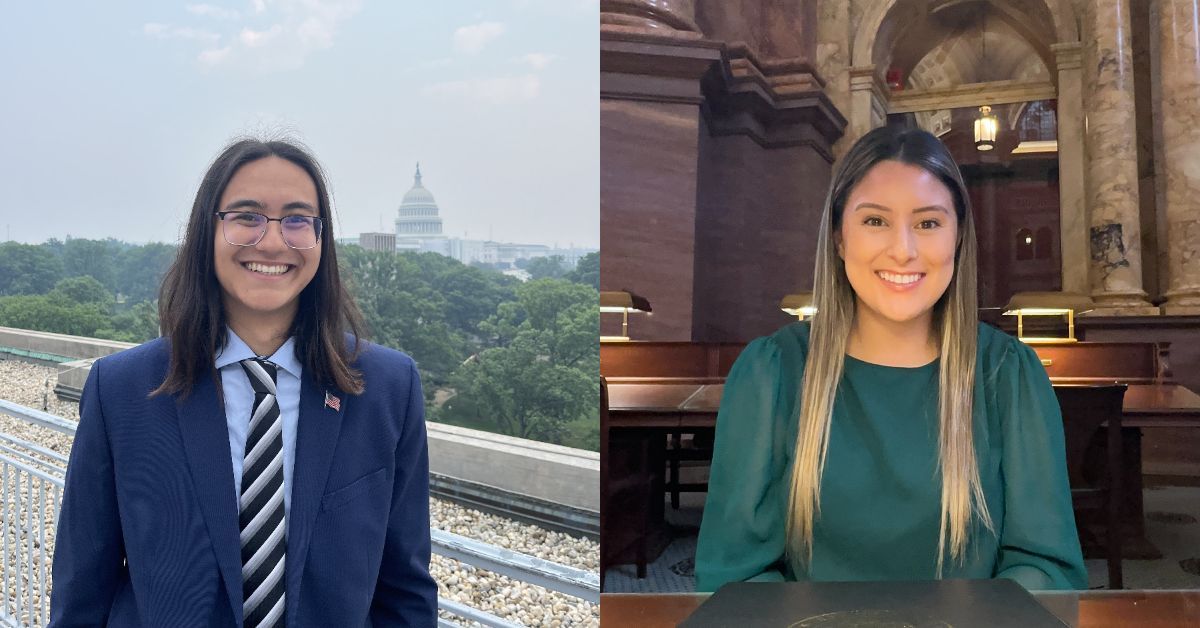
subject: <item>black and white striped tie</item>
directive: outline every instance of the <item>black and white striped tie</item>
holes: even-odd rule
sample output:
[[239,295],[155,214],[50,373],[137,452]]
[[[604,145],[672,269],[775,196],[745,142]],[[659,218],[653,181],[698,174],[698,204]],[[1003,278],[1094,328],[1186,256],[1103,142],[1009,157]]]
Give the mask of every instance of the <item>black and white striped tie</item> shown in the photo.
[[241,486],[239,519],[242,566],[244,627],[249,628],[284,626],[286,528],[284,504],[282,437],[282,423],[276,396],[276,365],[264,359],[252,358],[241,362],[255,393],[255,397],[246,443]]

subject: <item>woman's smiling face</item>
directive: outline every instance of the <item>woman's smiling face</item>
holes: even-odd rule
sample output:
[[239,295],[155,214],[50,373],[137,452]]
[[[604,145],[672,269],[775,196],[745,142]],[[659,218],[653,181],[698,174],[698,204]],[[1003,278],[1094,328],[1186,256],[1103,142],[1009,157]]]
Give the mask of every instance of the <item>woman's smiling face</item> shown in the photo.
[[857,315],[874,317],[894,323],[921,321],[932,324],[932,308],[946,291],[954,274],[958,224],[951,192],[935,175],[919,167],[892,160],[877,163],[850,192],[842,213],[840,227],[835,234],[838,252],[844,263],[848,279],[856,295]]
[[[253,246],[236,246],[226,241],[221,221],[214,216],[217,223],[214,232],[214,265],[227,315],[232,321],[294,316],[300,293],[314,277],[320,262],[322,248],[293,249],[284,242],[280,222],[269,222],[261,240]],[[304,169],[283,158],[270,156],[247,163],[239,168],[229,182],[220,199],[220,211],[238,209],[260,213],[272,219],[292,215],[318,216],[317,187]]]

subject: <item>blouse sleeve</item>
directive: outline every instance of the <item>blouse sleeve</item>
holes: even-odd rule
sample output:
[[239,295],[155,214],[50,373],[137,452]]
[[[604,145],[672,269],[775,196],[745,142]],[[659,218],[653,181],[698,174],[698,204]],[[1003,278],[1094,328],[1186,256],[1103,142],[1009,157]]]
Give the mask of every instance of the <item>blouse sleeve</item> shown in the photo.
[[785,447],[781,446],[786,431],[776,414],[780,374],[779,346],[769,338],[760,338],[749,344],[738,357],[726,381],[719,410],[709,485],[695,558],[696,590],[713,591],[726,583],[738,581],[783,581],[780,563],[785,550],[784,480],[787,476]]
[[1064,435],[1060,409],[1048,377],[1035,352],[1023,343],[1013,342],[1001,368],[998,401],[1002,431],[1002,467],[1005,507],[1000,529],[999,552],[995,576],[1015,580],[1029,590],[1086,589],[1088,582],[1076,529],[1066,467]]

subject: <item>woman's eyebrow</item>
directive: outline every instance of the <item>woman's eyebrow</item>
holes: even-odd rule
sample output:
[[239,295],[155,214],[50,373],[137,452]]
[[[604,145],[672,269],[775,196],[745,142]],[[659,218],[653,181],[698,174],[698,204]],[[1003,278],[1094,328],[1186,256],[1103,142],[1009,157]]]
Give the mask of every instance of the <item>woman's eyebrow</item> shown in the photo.
[[[257,200],[249,199],[240,199],[229,203],[225,208],[225,212],[247,207],[253,208],[261,210],[265,210],[266,206]],[[294,201],[286,204],[282,207],[282,211],[301,210],[307,210],[316,213],[316,209],[312,204],[302,201]]]
[[264,205],[257,200],[249,199],[238,199],[225,206],[225,211],[229,211],[246,207],[249,207],[259,209],[264,209]]
[[317,209],[309,203],[301,201],[293,201],[284,205],[282,209],[285,211],[299,209],[310,210],[308,211],[317,212]]
[[[863,209],[874,209],[887,212],[892,212],[892,208],[871,202],[862,202],[855,207],[855,211]],[[938,205],[931,205],[913,209],[912,214],[935,211],[939,211],[946,214],[951,213],[944,206]]]

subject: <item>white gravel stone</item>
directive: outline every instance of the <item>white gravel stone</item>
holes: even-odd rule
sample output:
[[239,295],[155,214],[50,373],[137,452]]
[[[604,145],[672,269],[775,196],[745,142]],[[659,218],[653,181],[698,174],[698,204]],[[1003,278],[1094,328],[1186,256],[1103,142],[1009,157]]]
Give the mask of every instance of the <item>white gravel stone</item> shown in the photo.
[[[599,626],[599,606],[576,598],[518,581],[434,554],[430,568],[441,596],[493,614],[515,623],[530,626]],[[466,508],[448,501],[430,499],[432,527],[532,556],[596,573],[599,568],[599,543]],[[53,391],[57,381],[57,369],[17,361],[0,359],[0,398],[78,421],[78,404],[58,400]],[[0,551],[9,551],[5,564],[22,564],[22,581],[28,578],[28,565],[39,566],[43,541],[47,557],[53,553],[56,504],[51,504],[46,513],[9,512],[10,501],[0,505],[0,518],[5,522],[25,521],[28,516],[45,522],[30,540],[17,527],[6,523],[0,531]],[[72,438],[56,431],[31,425],[19,419],[0,413],[0,433],[31,442],[68,457]],[[41,598],[14,600],[15,591],[10,588],[0,600],[3,610],[12,613],[19,606],[23,613],[32,608],[40,616]],[[440,611],[442,617],[469,627],[479,625]],[[48,559],[45,568],[46,592],[50,590]],[[35,569],[34,581],[42,577]],[[33,489],[35,495],[39,489],[35,482]],[[7,490],[19,488],[11,483]],[[20,488],[23,495],[26,489],[23,483]],[[44,456],[34,456],[55,463]]]

